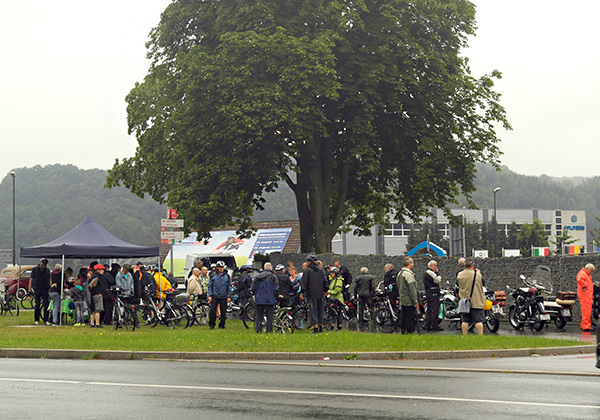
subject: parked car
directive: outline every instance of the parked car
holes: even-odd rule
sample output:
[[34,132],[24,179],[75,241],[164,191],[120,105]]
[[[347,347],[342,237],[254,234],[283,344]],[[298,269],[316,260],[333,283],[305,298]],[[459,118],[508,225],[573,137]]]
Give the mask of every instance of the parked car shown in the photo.
[[[20,289],[18,298],[21,298],[30,291],[29,286],[31,271],[35,266],[33,265],[22,265],[22,266],[9,266],[1,270],[0,275],[0,282],[4,283],[10,295],[15,295],[17,288]],[[17,274],[20,267],[21,270],[18,285],[17,284]]]

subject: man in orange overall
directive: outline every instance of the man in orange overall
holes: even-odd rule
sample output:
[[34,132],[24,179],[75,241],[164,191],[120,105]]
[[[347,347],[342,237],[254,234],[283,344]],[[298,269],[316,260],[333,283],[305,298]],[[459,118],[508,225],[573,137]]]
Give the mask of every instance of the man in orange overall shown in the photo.
[[581,308],[581,322],[580,327],[582,331],[591,332],[592,326],[591,321],[593,298],[593,282],[591,276],[596,267],[593,264],[589,263],[585,267],[581,269],[577,275],[577,280],[578,296]]

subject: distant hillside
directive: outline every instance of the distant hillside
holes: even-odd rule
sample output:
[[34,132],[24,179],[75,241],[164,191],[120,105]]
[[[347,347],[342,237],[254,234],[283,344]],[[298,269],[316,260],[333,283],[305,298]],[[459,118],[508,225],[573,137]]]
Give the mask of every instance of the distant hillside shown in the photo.
[[[160,243],[160,219],[166,215],[166,208],[150,199],[140,199],[124,188],[108,190],[103,187],[108,173],[102,169],[82,170],[72,165],[57,165],[52,165],[13,169],[16,174],[16,227],[17,247],[40,245],[61,236],[90,216],[112,233],[124,240],[136,244],[147,245]],[[8,173],[0,182],[0,248],[12,249],[12,178]]]

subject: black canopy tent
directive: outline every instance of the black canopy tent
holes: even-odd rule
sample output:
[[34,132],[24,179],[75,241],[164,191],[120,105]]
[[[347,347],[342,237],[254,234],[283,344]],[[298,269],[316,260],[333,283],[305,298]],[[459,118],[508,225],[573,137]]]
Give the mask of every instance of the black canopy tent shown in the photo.
[[[150,247],[131,244],[120,239],[109,232],[90,217],[64,235],[52,241],[42,245],[31,247],[20,248],[20,266],[22,258],[62,258],[62,265],[64,271],[64,260],[76,258],[116,258],[139,257],[159,257],[159,247]],[[62,321],[62,305],[58,322]],[[63,289],[63,284],[61,284],[61,292]]]

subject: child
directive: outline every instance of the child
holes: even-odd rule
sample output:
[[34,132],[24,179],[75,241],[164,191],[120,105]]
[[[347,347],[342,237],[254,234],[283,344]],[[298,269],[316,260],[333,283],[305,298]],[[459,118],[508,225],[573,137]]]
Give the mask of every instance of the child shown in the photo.
[[84,315],[84,292],[83,288],[81,284],[81,280],[78,276],[75,280],[75,286],[69,290],[70,295],[73,301],[75,318],[75,322],[74,326],[81,326],[85,324]]

